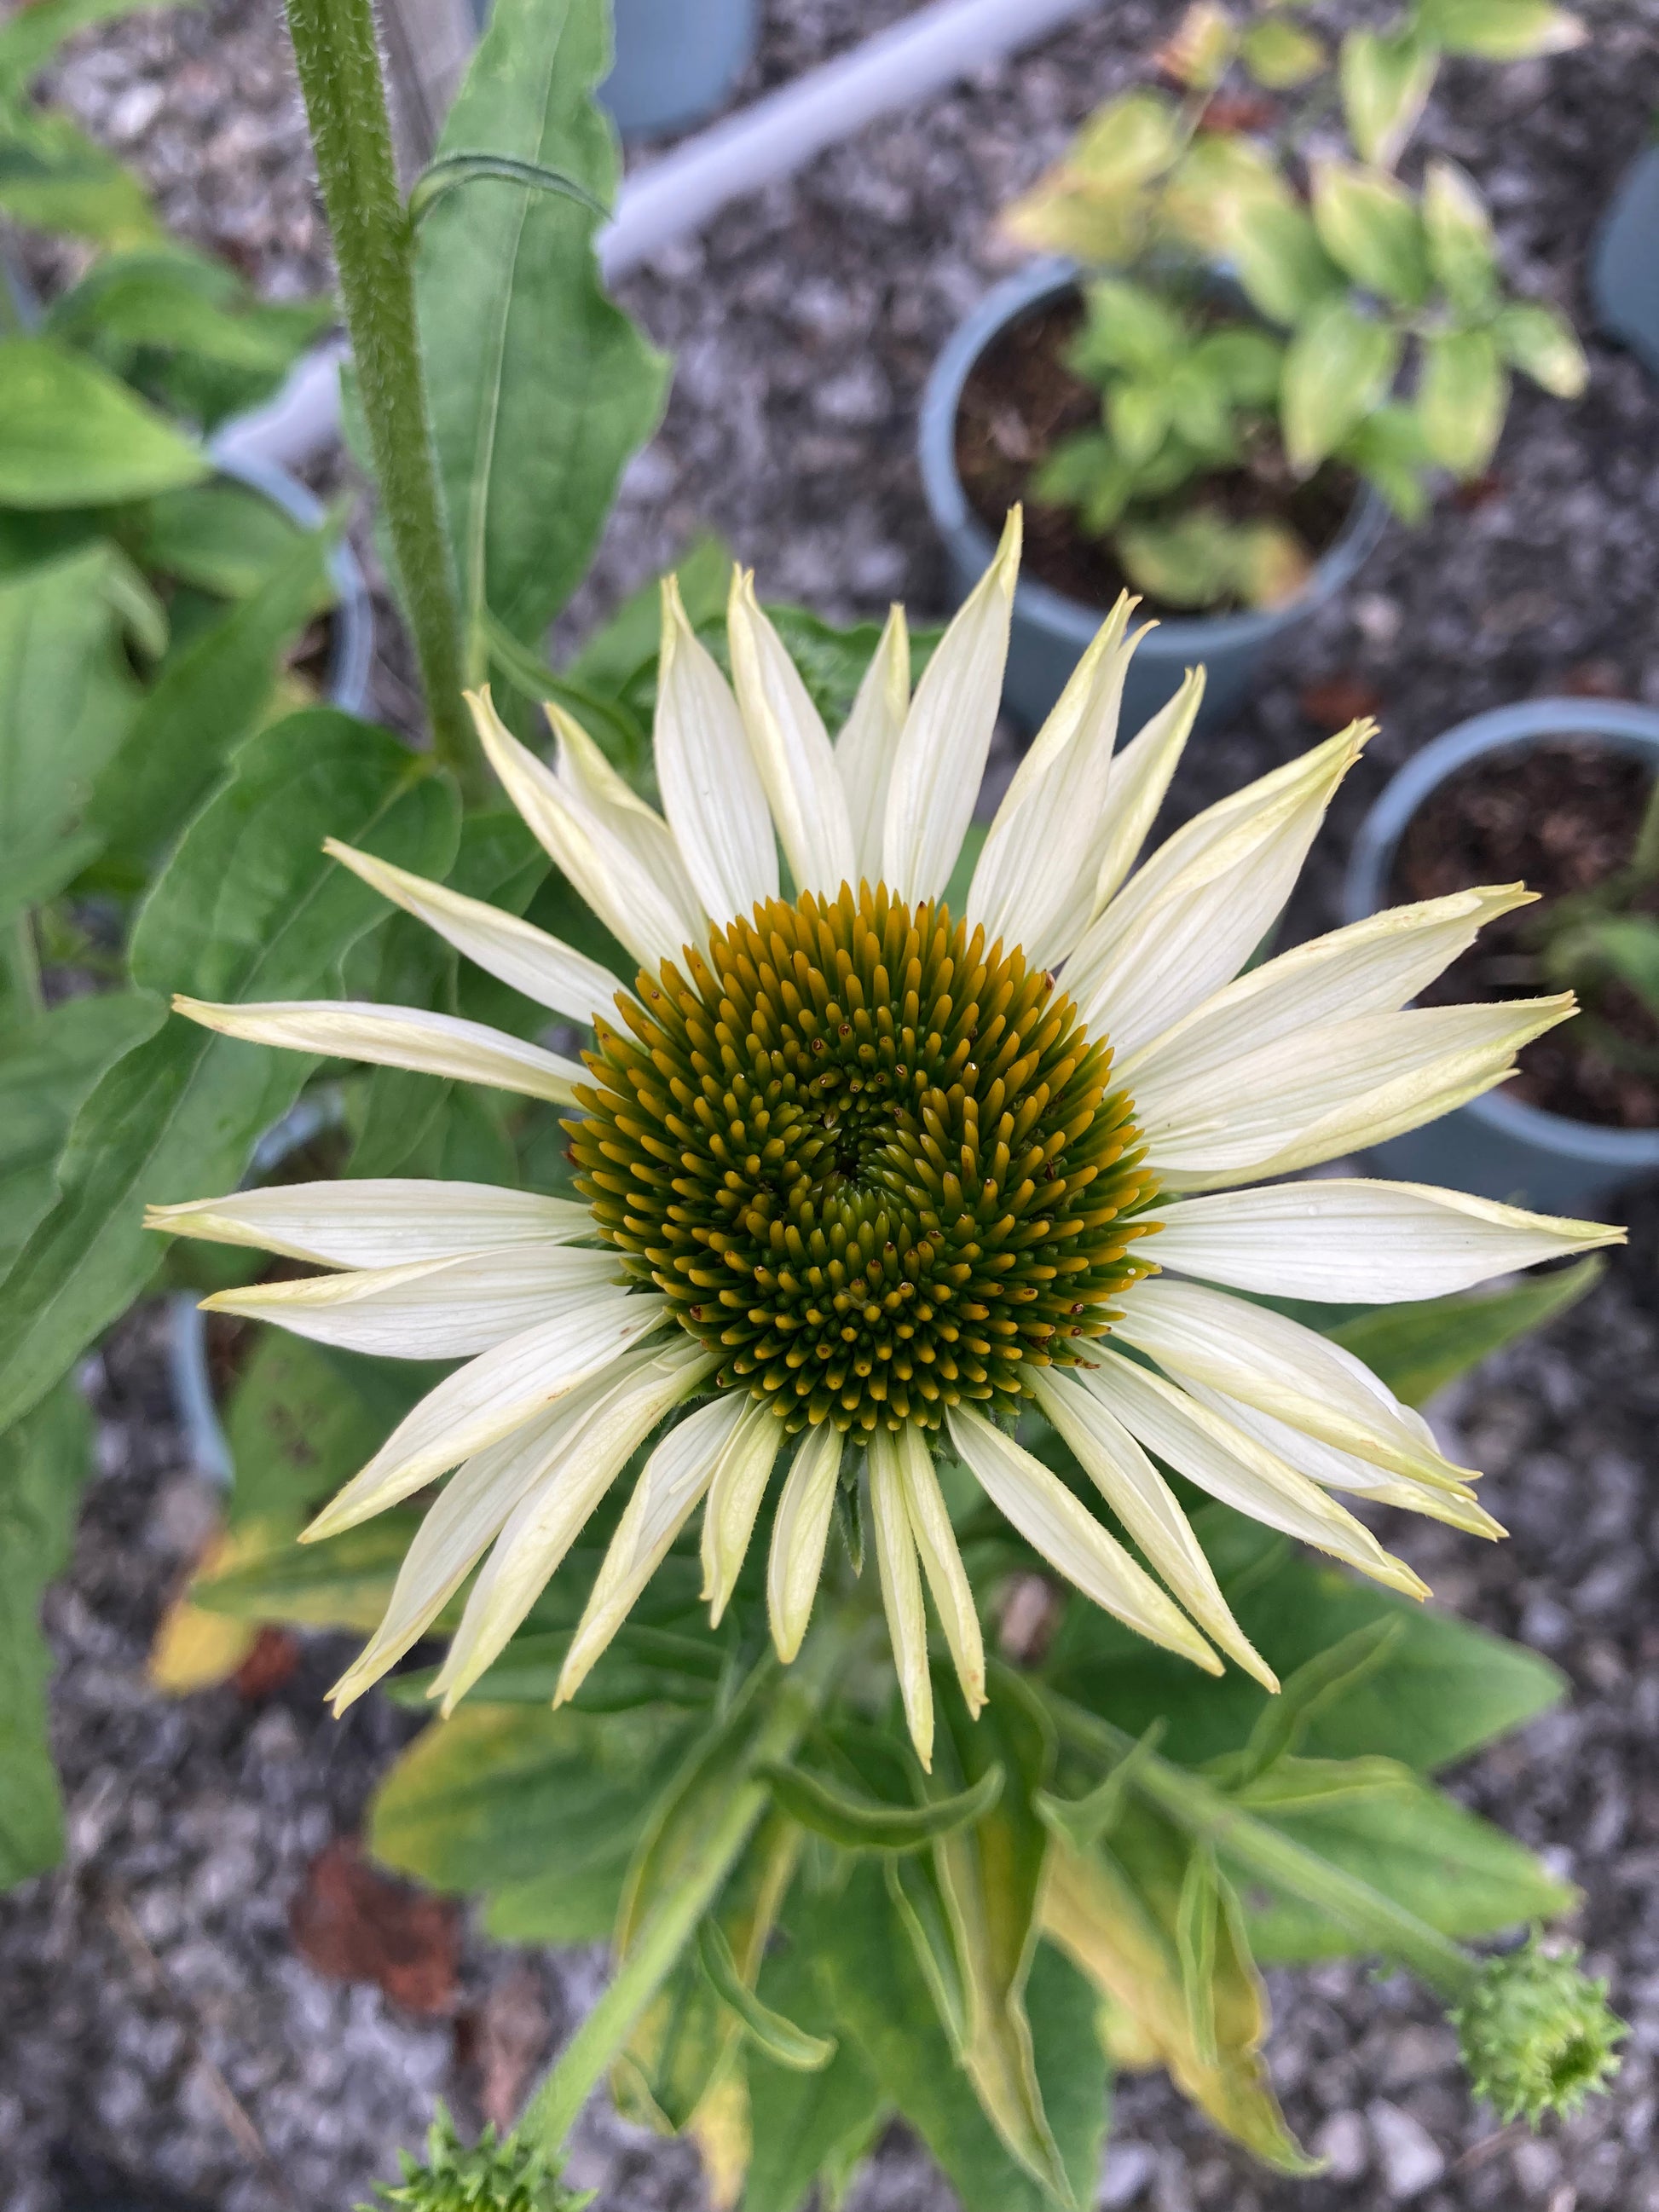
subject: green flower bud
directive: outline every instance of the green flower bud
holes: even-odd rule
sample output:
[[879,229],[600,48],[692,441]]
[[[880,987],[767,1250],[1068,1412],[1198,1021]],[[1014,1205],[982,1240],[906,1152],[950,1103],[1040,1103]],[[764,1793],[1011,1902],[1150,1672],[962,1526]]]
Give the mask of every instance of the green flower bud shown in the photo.
[[380,2207],[404,2208],[404,2212],[577,2212],[591,2201],[592,2191],[576,2196],[560,2185],[558,2167],[540,2150],[509,2136],[498,2142],[494,2127],[488,2127],[475,2145],[463,2146],[448,2111],[441,2103],[428,2133],[425,2161],[401,2153],[402,2183],[376,2185],[379,2206],[360,2205],[356,2212],[380,2212]]
[[1571,2113],[1620,2068],[1614,2048],[1628,2031],[1607,2007],[1606,1980],[1591,1980],[1578,1968],[1579,1946],[1546,1952],[1536,1930],[1521,1949],[1486,1961],[1468,1999],[1449,2015],[1460,2038],[1462,2059],[1475,2094],[1492,2105],[1506,2122],[1522,2115],[1534,2125],[1548,2113]]

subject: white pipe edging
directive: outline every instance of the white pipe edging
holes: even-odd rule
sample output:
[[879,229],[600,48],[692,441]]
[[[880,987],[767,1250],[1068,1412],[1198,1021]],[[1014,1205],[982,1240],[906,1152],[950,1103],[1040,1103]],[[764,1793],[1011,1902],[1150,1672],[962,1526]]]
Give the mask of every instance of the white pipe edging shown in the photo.
[[[597,241],[602,272],[611,282],[676,240],[697,229],[726,203],[789,175],[823,149],[854,134],[883,114],[926,98],[972,71],[1036,42],[1100,0],[932,0],[904,21],[684,142],[623,185],[614,217]],[[338,371],[346,349],[333,340],[302,361],[281,392],[263,408],[227,425],[216,443],[222,453],[293,465],[327,442],[337,433],[339,417]]]

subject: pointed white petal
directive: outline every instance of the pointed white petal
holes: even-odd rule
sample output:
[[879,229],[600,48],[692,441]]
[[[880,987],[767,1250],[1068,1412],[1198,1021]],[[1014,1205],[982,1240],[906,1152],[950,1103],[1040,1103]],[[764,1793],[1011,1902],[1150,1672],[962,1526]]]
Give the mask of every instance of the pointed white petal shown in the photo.
[[585,1205],[493,1185],[410,1178],[319,1181],[240,1191],[223,1197],[147,1208],[145,1227],[211,1242],[257,1248],[330,1267],[383,1267],[527,1244],[566,1243],[593,1234],[592,1213]]
[[349,1001],[310,1000],[216,1005],[175,994],[173,1009],[208,1028],[234,1037],[300,1051],[388,1066],[481,1084],[563,1104],[574,1103],[574,1085],[586,1079],[580,1064],[483,1024],[422,1009]]
[[1418,1184],[1331,1177],[1191,1199],[1169,1208],[1151,1251],[1162,1266],[1246,1291],[1336,1303],[1388,1303],[1437,1297],[1542,1261],[1626,1241],[1624,1230],[1599,1224],[1537,1215],[1464,1194]]
[[828,733],[804,682],[755,595],[752,573],[735,568],[730,593],[727,630],[737,702],[797,890],[811,890],[833,900],[845,882],[856,890],[858,864],[849,813]]
[[1246,1432],[1167,1380],[1122,1357],[1109,1356],[1097,1367],[1078,1370],[1086,1387],[1096,1393],[1142,1445],[1209,1493],[1261,1522],[1346,1561],[1374,1578],[1415,1597],[1425,1595],[1425,1587],[1407,1566],[1382,1550],[1370,1533],[1321,1489]]
[[1143,629],[1125,639],[1133,601],[1125,592],[1103,623],[1017,770],[990,828],[974,874],[965,910],[969,927],[983,926],[988,940],[1020,946],[1030,965],[1053,967],[1070,945],[1061,943],[1054,927],[1070,909],[1098,836],[1105,805],[1124,677]]
[[836,741],[835,761],[843,787],[854,844],[858,879],[875,887],[882,877],[884,820],[893,767],[909,704],[910,648],[904,610],[895,603],[855,697],[849,717]]
[[1333,1446],[1411,1480],[1441,1487],[1461,1488],[1472,1474],[1443,1458],[1424,1428],[1357,1357],[1318,1333],[1256,1304],[1164,1273],[1136,1284],[1123,1294],[1113,1335],[1147,1353],[1181,1382],[1207,1384]]
[[784,1440],[784,1427],[769,1402],[749,1397],[713,1474],[704,1517],[701,1553],[704,1580],[702,1594],[711,1607],[711,1626],[718,1626],[741,1571],[756,1520],[774,1462]]
[[1121,1054],[1133,1052],[1237,975],[1277,917],[1290,894],[1336,786],[1363,746],[1370,726],[1358,726],[1196,817],[1152,857],[1090,927],[1066,964],[1066,986],[1091,1030],[1107,1035]]
[[681,1419],[656,1446],[640,1476],[610,1546],[562,1668],[554,1701],[556,1706],[573,1696],[616,1634],[690,1515],[705,1493],[749,1402],[740,1393],[726,1393]]
[[1225,1601],[1212,1570],[1172,1491],[1133,1437],[1101,1400],[1067,1370],[1051,1368],[1033,1371],[1032,1386],[1038,1404],[1147,1558],[1206,1634],[1265,1686],[1277,1692],[1279,1680],[1245,1637]]
[[940,896],[948,884],[977,799],[1000,704],[1021,543],[1021,510],[1012,510],[994,562],[948,629],[917,686],[894,762],[883,836],[883,877],[889,889],[911,904]]
[[325,850],[394,902],[418,918],[468,959],[528,997],[578,1023],[591,1023],[596,1012],[611,1012],[622,985],[607,969],[522,919],[365,854],[331,838],[325,841]]
[[468,1461],[456,1471],[422,1520],[405,1555],[386,1614],[362,1653],[327,1693],[337,1716],[386,1672],[428,1630],[545,1466],[556,1424],[569,1421],[574,1407],[586,1407],[594,1394],[613,1386],[609,1374],[601,1383],[586,1385],[550,1412]]
[[969,1712],[976,1717],[986,1699],[986,1670],[981,1626],[974,1597],[939,1486],[927,1437],[915,1424],[908,1424],[897,1433],[898,1468],[911,1530]]
[[651,1430],[717,1363],[700,1348],[685,1340],[646,1360],[630,1364],[576,1423],[560,1425],[539,1478],[508,1517],[468,1599],[455,1638],[428,1695],[442,1698],[446,1715],[504,1649],[616,1477]]
[[234,1313],[278,1325],[313,1340],[374,1356],[427,1359],[459,1358],[483,1352],[538,1324],[562,1302],[624,1283],[616,1253],[567,1247],[522,1245],[491,1252],[237,1288],[203,1300],[204,1310]]
[[562,786],[582,811],[630,854],[645,875],[663,891],[678,916],[691,918],[694,925],[692,941],[702,943],[706,936],[702,905],[693,888],[675,836],[665,820],[632,788],[574,716],[551,702],[544,708],[556,740],[557,770]]
[[1574,1002],[1566,995],[1550,1000],[1402,1011],[1292,1034],[1234,1062],[1224,1083],[1199,1079],[1169,1086],[1145,1079],[1135,1090],[1136,1119],[1161,1182],[1167,1190],[1206,1190],[1275,1176],[1369,1146],[1426,1121],[1506,1078],[1519,1047],[1571,1014]]
[[665,808],[692,883],[704,907],[717,923],[747,915],[755,904],[777,896],[779,880],[773,823],[738,708],[726,678],[686,618],[676,578],[670,576],[662,584],[662,626],[653,747]]
[[599,815],[508,732],[495,714],[487,691],[466,695],[480,742],[510,801],[592,912],[652,974],[664,960],[679,961],[687,943],[703,943],[707,926],[701,915],[678,909],[668,882],[656,878]]
[[1066,1578],[1103,1608],[1150,1640],[1182,1655],[1209,1673],[1221,1673],[1220,1662],[1171,1600],[1044,1464],[970,1408],[957,1405],[946,1413],[951,1436],[958,1453],[1005,1518]]
[[896,1439],[886,1428],[877,1429],[867,1451],[869,1489],[879,1580],[895,1663],[909,1732],[924,1770],[931,1772],[933,1735],[933,1706],[927,1646],[927,1626],[917,1553],[906,1503]]
[[1210,1079],[1227,1082],[1237,1060],[1292,1033],[1401,1009],[1470,945],[1485,923],[1534,897],[1522,885],[1477,888],[1415,905],[1391,908],[1302,945],[1236,978],[1150,1042],[1115,1064],[1115,1079],[1165,1089]]
[[827,1422],[809,1431],[799,1444],[778,1504],[769,1560],[768,1602],[773,1638],[780,1658],[787,1663],[796,1656],[805,1635],[819,1582],[842,1462],[842,1434]]
[[1201,666],[1186,672],[1180,689],[1114,757],[1104,813],[1093,855],[1093,884],[1085,927],[1103,911],[1132,870],[1161,807],[1200,708],[1206,687],[1206,671]]
[[548,1320],[473,1359],[438,1385],[410,1411],[362,1471],[348,1483],[303,1534],[307,1540],[337,1534],[409,1496],[437,1476],[536,1418],[565,1394],[609,1366],[668,1318],[667,1302],[655,1296],[587,1291],[571,1294]]

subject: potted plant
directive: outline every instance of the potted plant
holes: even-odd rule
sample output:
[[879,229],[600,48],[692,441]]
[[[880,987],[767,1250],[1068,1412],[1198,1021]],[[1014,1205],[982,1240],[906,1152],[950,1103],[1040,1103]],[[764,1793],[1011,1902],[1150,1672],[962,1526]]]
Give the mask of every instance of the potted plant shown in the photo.
[[1132,722],[1160,707],[1200,659],[1210,670],[1204,716],[1212,721],[1240,700],[1265,650],[1342,586],[1376,542],[1389,507],[1409,521],[1424,513],[1437,471],[1468,478],[1485,468],[1502,426],[1511,368],[1567,398],[1582,389],[1585,362],[1569,326],[1546,304],[1505,298],[1486,210],[1473,181],[1448,161],[1431,161],[1416,187],[1394,174],[1444,53],[1506,58],[1553,51],[1583,36],[1575,19],[1528,0],[1421,0],[1388,33],[1349,29],[1334,52],[1304,21],[1270,5],[1246,14],[1199,0],[1152,61],[1169,85],[1127,92],[1099,108],[1061,161],[1007,211],[1005,227],[1022,243],[1066,258],[1024,270],[989,298],[941,356],[923,403],[921,460],[929,501],[962,586],[981,568],[1000,515],[1015,498],[1030,503],[1028,581],[1015,615],[1010,697],[1033,726],[1052,704],[1103,613],[1127,584],[1163,621],[1140,648],[1125,692]]
[[1453,1002],[1571,988],[1583,1004],[1583,1018],[1523,1048],[1515,1079],[1471,1101],[1430,1127],[1394,1137],[1375,1152],[1384,1173],[1565,1212],[1595,1206],[1632,1179],[1659,1171],[1659,712],[1634,703],[1561,696],[1507,706],[1470,719],[1425,747],[1391,781],[1360,828],[1343,890],[1346,919],[1357,922],[1387,905],[1480,884],[1524,879],[1538,898],[1499,918],[1440,981],[1438,996]]

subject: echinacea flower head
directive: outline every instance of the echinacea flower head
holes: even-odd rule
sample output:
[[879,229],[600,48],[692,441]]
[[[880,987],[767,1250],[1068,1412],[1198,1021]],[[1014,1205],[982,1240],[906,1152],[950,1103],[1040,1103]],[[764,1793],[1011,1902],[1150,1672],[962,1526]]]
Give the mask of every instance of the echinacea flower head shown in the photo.
[[[498,1656],[630,1461],[646,1454],[566,1657],[557,1694],[573,1694],[699,1507],[705,1597],[720,1618],[769,1499],[769,1617],[781,1656],[799,1651],[818,1589],[837,1491],[867,1484],[867,1517],[908,1722],[924,1762],[932,1750],[928,1601],[974,1709],[985,1694],[981,1625],[938,1468],[953,1462],[1054,1570],[1140,1634],[1216,1673],[1227,1658],[1276,1686],[1235,1620],[1164,1471],[1401,1592],[1423,1587],[1340,1501],[1347,1494],[1412,1507],[1477,1534],[1501,1534],[1423,1421],[1350,1353],[1263,1302],[1419,1300],[1620,1235],[1413,1184],[1292,1176],[1434,1118],[1504,1079],[1522,1045],[1572,1011],[1569,998],[1421,1008],[1410,1003],[1523,888],[1486,887],[1389,911],[1248,967],[1285,903],[1334,789],[1369,733],[1358,724],[1197,816],[1146,859],[1140,855],[1202,696],[1201,670],[1124,746],[1115,742],[1133,603],[1115,608],[1020,766],[988,832],[958,913],[945,897],[969,830],[997,714],[1019,550],[1018,517],[913,690],[903,614],[890,617],[845,726],[833,740],[745,574],[732,580],[728,679],[665,586],[653,746],[660,813],[623,781],[578,720],[554,708],[550,764],[512,738],[482,694],[471,702],[481,742],[508,796],[566,877],[639,966],[628,980],[522,920],[341,846],[335,856],[487,971],[593,1037],[581,1061],[476,1023],[419,1009],[332,1002],[216,1006],[180,1000],[180,1011],[230,1036],[490,1085],[565,1107],[580,1200],[477,1185],[388,1179],[260,1188],[153,1211],[153,1226],[263,1248],[334,1271],[222,1294],[209,1303],[354,1350],[464,1362],[422,1401],[307,1533],[332,1534],[447,1477],[410,1547],[385,1620],[334,1693],[343,1705],[397,1662],[478,1570],[434,1692],[452,1705]],[[1016,1437],[1016,1416],[1034,1407],[1054,1426],[1131,1543]]]

